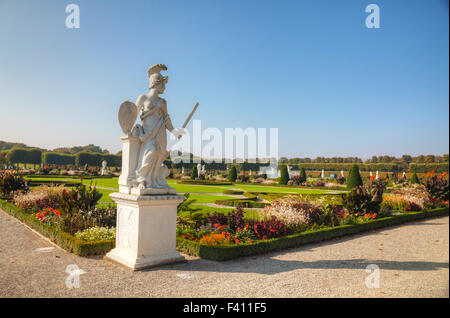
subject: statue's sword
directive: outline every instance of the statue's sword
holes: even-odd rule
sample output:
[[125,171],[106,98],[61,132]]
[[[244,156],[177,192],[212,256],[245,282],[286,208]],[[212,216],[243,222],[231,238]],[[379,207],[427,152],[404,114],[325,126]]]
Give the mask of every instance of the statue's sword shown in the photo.
[[182,127],[183,129],[186,128],[186,127],[191,119],[192,117],[199,105],[199,103],[196,103],[196,104],[188,117],[184,123]]

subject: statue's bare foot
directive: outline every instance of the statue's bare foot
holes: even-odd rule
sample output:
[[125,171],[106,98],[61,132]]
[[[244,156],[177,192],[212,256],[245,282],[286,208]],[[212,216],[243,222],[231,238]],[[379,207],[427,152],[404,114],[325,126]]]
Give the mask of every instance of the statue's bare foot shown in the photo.
[[145,186],[145,182],[141,182],[140,184],[139,182],[138,189],[145,189],[146,187]]

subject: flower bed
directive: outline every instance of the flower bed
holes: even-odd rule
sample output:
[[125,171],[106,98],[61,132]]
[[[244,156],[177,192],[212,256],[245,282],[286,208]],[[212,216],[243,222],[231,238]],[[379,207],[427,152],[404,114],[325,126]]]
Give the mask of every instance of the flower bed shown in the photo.
[[86,241],[79,239],[73,235],[60,230],[51,225],[41,221],[33,214],[28,213],[11,203],[4,200],[0,200],[0,208],[9,214],[15,217],[30,227],[48,238],[59,246],[70,252],[80,256],[99,255],[105,254],[115,246],[115,240]]
[[233,245],[225,245],[221,246],[209,245],[179,237],[177,237],[177,250],[186,254],[212,260],[223,261],[240,257],[264,253],[282,249],[296,247],[305,244],[318,242],[352,234],[358,233],[415,220],[431,217],[441,216],[449,213],[449,208],[442,208],[429,211],[417,212],[411,212],[377,219],[361,224],[343,225],[335,227],[318,229],[265,240],[261,240]]

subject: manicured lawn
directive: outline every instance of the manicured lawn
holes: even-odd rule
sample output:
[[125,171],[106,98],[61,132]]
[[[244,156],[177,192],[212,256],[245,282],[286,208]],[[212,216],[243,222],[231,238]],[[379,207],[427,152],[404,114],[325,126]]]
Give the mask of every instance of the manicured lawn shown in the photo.
[[346,191],[331,190],[313,189],[304,188],[282,187],[275,186],[273,187],[269,186],[249,185],[242,185],[236,184],[231,187],[233,188],[240,189],[244,191],[255,192],[271,192],[284,193],[307,194],[317,194],[342,193]]

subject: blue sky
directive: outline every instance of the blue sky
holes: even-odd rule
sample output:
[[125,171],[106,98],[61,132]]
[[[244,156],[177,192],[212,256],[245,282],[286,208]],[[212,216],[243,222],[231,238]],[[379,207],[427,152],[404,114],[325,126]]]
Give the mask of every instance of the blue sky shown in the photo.
[[[165,95],[174,126],[181,126],[196,101],[201,102],[195,118],[202,119],[202,127],[268,127],[279,127],[279,155],[288,157],[345,156],[369,157],[373,155],[442,154],[449,152],[449,67],[448,0],[415,1],[392,0],[388,1],[265,1],[261,0],[157,1],[102,1],[98,0],[42,1],[0,0],[0,140],[13,141],[46,148],[94,143],[116,153],[121,147],[119,137],[121,133],[117,120],[118,105],[126,99],[135,100],[139,94],[147,92],[146,70],[152,64],[163,63],[168,66],[169,81]],[[367,29],[365,7],[371,3],[379,4],[381,29]],[[71,2],[80,6],[80,29],[67,29],[65,8]]]

